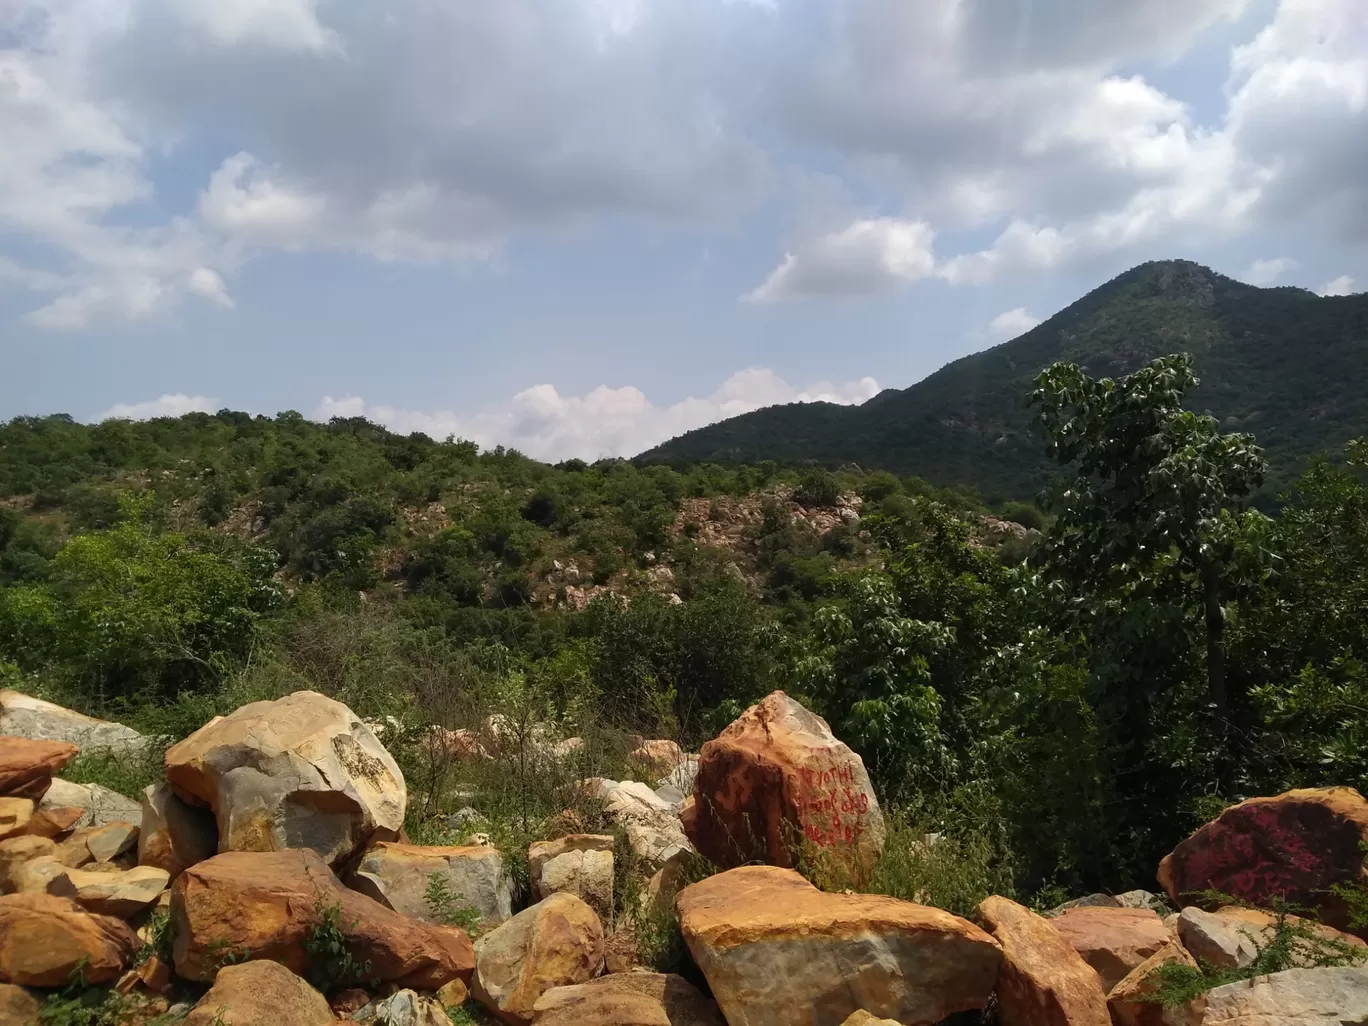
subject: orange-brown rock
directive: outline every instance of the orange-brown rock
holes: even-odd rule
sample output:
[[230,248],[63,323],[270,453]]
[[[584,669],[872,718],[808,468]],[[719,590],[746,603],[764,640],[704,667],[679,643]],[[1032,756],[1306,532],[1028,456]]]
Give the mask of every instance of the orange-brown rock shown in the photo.
[[0,740],[0,796],[28,798],[35,802],[42,798],[50,786],[53,775],[59,771],[78,754],[79,748],[67,742],[40,740],[3,736]]
[[794,871],[768,866],[749,866],[722,873],[685,888],[676,898],[683,936],[730,1026],[839,1026],[855,1011],[864,1010],[908,1024],[936,1023],[953,1013],[984,1007],[991,995],[1001,959],[1000,946],[978,927],[948,912],[879,895],[823,893]]
[[146,787],[141,800],[142,819],[138,839],[138,861],[140,865],[152,866],[164,870],[174,879],[187,867],[214,856],[217,852],[218,836],[214,815],[206,808],[189,805],[178,798],[165,782]]
[[1108,991],[1135,968],[1173,939],[1157,913],[1147,909],[1094,907],[1083,906],[1067,910],[1049,921],[1097,973],[1101,979],[1104,992]]
[[480,937],[475,944],[476,966],[471,993],[500,1020],[512,1024],[530,1024],[537,999],[553,988],[587,982],[596,974],[603,961],[605,944],[602,926],[595,912],[581,899],[571,894],[557,893],[519,913],[494,930]]
[[756,860],[783,867],[794,866],[803,842],[852,858],[852,866],[866,866],[882,849],[885,833],[883,818],[862,759],[833,735],[827,723],[782,692],[775,692],[747,710],[702,749],[694,787],[695,807],[685,826],[696,849],[719,866],[739,866]]
[[628,759],[633,768],[645,775],[649,781],[668,775],[685,761],[685,754],[678,743],[672,740],[653,739],[641,741],[640,745],[629,754]]
[[0,981],[27,986],[56,988],[67,985],[79,966],[87,983],[101,983],[117,979],[139,945],[135,934],[127,924],[113,917],[90,914],[70,899],[44,894],[13,894],[0,897]]
[[1161,1026],[1164,1022],[1164,1009],[1160,1004],[1144,999],[1154,993],[1158,985],[1153,976],[1154,971],[1164,964],[1176,962],[1195,968],[1197,963],[1190,953],[1176,940],[1170,940],[1115,985],[1107,995],[1107,1004],[1114,1026]]
[[112,871],[96,871],[69,869],[50,881],[48,887],[48,893],[70,898],[88,911],[127,919],[154,905],[167,886],[170,878],[164,870],[149,866],[140,866],[125,870],[109,867]]
[[42,1003],[36,994],[16,985],[10,984],[0,984],[0,1026],[35,1026],[39,1021]]
[[121,856],[130,855],[136,847],[139,836],[139,827],[127,822],[115,821],[103,825],[86,827],[76,831],[58,845],[58,857],[66,865],[72,868],[80,868],[92,863],[110,863]]
[[498,849],[490,846],[422,846],[392,842],[377,842],[366,851],[351,878],[352,887],[402,914],[438,923],[437,913],[429,907],[426,895],[431,878],[435,873],[443,879],[456,906],[477,912],[485,929],[501,924],[512,915],[511,884]]
[[189,980],[211,980],[226,951],[277,961],[299,974],[307,969],[303,941],[310,927],[319,922],[321,911],[337,906],[339,925],[355,958],[370,963],[369,973],[379,980],[431,991],[454,978],[468,979],[475,965],[470,938],[459,929],[425,923],[398,913],[357,892],[343,887],[323,860],[310,848],[277,852],[229,852],[185,869],[172,886],[170,908],[175,940],[173,949],[176,974]]
[[996,986],[1002,1026],[1110,1026],[1105,994],[1098,976],[1051,922],[1005,897],[993,896],[980,903],[976,912],[1002,946],[1003,960]]
[[49,838],[57,838],[73,830],[80,819],[86,814],[87,810],[77,806],[39,806],[35,811],[25,832],[31,835]]
[[14,797],[0,797],[0,840],[24,833],[34,812],[35,804],[31,799]]
[[17,891],[17,870],[23,864],[35,858],[54,855],[56,847],[53,841],[47,838],[28,835],[20,835],[0,841],[0,894]]
[[864,1010],[853,1013],[841,1026],[902,1026],[893,1020],[879,1018]]
[[1341,929],[1348,925],[1348,911],[1329,892],[1335,884],[1368,882],[1361,845],[1368,841],[1368,801],[1350,787],[1293,790],[1277,796],[1251,799],[1230,807],[1180,843],[1160,863],[1158,879],[1178,908],[1196,903],[1201,892],[1218,891],[1254,905],[1269,907],[1276,901],[1319,909],[1321,921]]
[[630,972],[610,975],[582,984],[555,988],[543,994],[534,1005],[535,1023],[539,1026],[726,1026],[715,1004],[680,976],[647,972]]
[[308,983],[285,967],[273,961],[251,961],[240,964],[228,965],[219,971],[212,986],[184,1019],[184,1026],[333,1026],[335,1020],[327,1000]]

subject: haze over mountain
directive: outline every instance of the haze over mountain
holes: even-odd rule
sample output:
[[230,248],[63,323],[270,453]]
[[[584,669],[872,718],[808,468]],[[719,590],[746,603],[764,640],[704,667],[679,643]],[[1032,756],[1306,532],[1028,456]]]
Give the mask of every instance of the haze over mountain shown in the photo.
[[1054,361],[1078,362],[1095,376],[1123,375],[1160,354],[1191,352],[1202,384],[1190,396],[1190,408],[1218,416],[1224,430],[1250,431],[1269,453],[1273,487],[1293,474],[1311,452],[1334,450],[1368,429],[1368,294],[1324,297],[1299,288],[1256,288],[1184,260],[1145,263],[1115,278],[1017,338],[949,364],[910,388],[886,390],[858,407],[820,403],[776,405],[687,433],[642,454],[640,461],[811,461],[828,465],[850,463],[920,476],[936,483],[974,485],[990,498],[1029,496],[1045,484],[1051,472],[1024,401],[1037,372]]

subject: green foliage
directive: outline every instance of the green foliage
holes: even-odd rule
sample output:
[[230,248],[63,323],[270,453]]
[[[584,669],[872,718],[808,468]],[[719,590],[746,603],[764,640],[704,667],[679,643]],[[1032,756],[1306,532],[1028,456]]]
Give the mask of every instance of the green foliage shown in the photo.
[[472,939],[478,936],[481,919],[479,911],[467,903],[463,894],[452,890],[449,882],[443,874],[435,872],[429,875],[425,891],[425,899],[429,915],[442,924],[463,929]]
[[351,951],[347,938],[341,926],[341,909],[336,905],[324,907],[321,898],[315,902],[315,920],[306,931],[303,944],[308,965],[306,975],[310,982],[324,995],[340,989],[370,985],[375,986],[378,982],[367,978],[371,968],[370,961],[360,962]]
[[801,505],[809,507],[832,507],[838,504],[840,496],[840,484],[832,473],[822,470],[804,472],[793,494],[793,499]]

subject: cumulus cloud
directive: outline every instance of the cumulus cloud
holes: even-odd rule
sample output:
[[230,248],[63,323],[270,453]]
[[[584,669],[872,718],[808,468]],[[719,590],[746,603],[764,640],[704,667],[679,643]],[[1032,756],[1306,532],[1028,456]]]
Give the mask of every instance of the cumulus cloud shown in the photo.
[[451,436],[472,440],[484,447],[503,445],[516,448],[536,458],[553,461],[576,457],[592,460],[607,457],[629,457],[684,432],[770,405],[795,402],[863,403],[879,392],[878,382],[869,377],[838,385],[823,381],[802,389],[793,387],[769,369],[752,368],[733,374],[708,396],[659,406],[634,386],[617,387],[600,386],[581,396],[563,395],[551,384],[541,384],[517,393],[508,401],[465,414],[451,411],[418,411],[368,402],[361,397],[324,398],[312,415],[316,419],[361,416],[403,433],[419,431],[439,439]]
[[799,296],[852,296],[886,292],[930,275],[936,266],[932,248],[934,233],[925,222],[886,218],[857,220],[841,230],[820,236],[797,251],[788,253],[778,268],[746,298],[754,302],[769,302]]
[[204,396],[175,393],[162,395],[155,399],[133,403],[118,403],[93,417],[95,423],[113,419],[136,420],[146,420],[161,417],[178,417],[191,412],[213,412],[223,407],[218,399]]
[[996,341],[1003,341],[1015,338],[1040,324],[1041,320],[1021,306],[1004,312],[993,318],[989,325],[990,334]]
[[1271,259],[1257,259],[1240,275],[1240,279],[1251,285],[1262,287],[1267,287],[1275,284],[1280,277],[1297,266],[1296,261],[1289,258],[1275,258]]
[[1322,296],[1345,296],[1355,294],[1355,281],[1350,275],[1341,275],[1323,285],[1317,292]]

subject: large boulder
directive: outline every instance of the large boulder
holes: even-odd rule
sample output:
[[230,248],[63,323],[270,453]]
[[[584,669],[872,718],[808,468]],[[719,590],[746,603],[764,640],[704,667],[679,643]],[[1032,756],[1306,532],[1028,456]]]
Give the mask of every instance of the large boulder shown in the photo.
[[1319,909],[1321,921],[1341,929],[1348,925],[1348,910],[1329,892],[1333,885],[1368,882],[1362,845],[1368,841],[1368,801],[1350,787],[1293,790],[1277,796],[1250,799],[1230,807],[1180,843],[1160,864],[1158,878],[1177,907],[1198,903],[1203,892],[1216,891],[1254,905],[1268,907],[1277,901]]
[[1197,969],[1197,962],[1177,940],[1170,940],[1115,985],[1107,995],[1108,1009],[1114,1026],[1162,1026],[1165,1020],[1163,1006],[1153,999],[1160,983],[1153,974],[1162,965],[1174,962]]
[[106,872],[69,869],[52,879],[48,885],[48,893],[72,899],[89,912],[127,919],[155,905],[170,880],[166,871],[155,867],[139,866],[131,869]]
[[336,920],[352,955],[361,963],[371,963],[367,973],[380,981],[432,990],[455,978],[468,979],[475,963],[469,936],[459,929],[430,924],[400,914],[359,893],[342,886],[325,862],[311,849],[267,853],[227,852],[186,869],[171,887],[170,913],[174,938],[173,954],[177,975],[190,980],[210,981],[225,956],[272,959],[300,974],[308,969],[304,940],[329,909],[337,908]]
[[1157,914],[1147,909],[1116,907],[1111,908],[1079,906],[1052,918],[1050,922],[1101,978],[1103,990],[1107,992],[1135,968],[1172,940],[1171,934]]
[[720,866],[735,866],[758,860],[782,867],[794,866],[803,841],[841,856],[855,855],[854,863],[868,865],[882,850],[886,828],[875,795],[861,758],[833,735],[827,723],[782,692],[775,692],[750,708],[702,748],[694,789],[695,806],[689,825],[689,836],[698,851]]
[[74,971],[80,969],[87,984],[108,982],[118,978],[140,944],[130,926],[115,917],[90,914],[68,898],[31,893],[0,896],[0,982],[47,988],[63,987],[71,982]]
[[374,840],[394,840],[403,826],[406,803],[405,782],[397,764],[368,728],[345,705],[315,692],[301,691],[278,700],[250,703],[226,717],[217,717],[165,753],[166,778],[181,798],[213,808],[219,828],[219,851],[275,851],[311,847],[332,865],[342,862]]
[[528,850],[529,870],[534,899],[541,900],[554,893],[571,893],[581,898],[600,911],[611,911],[613,906],[614,840],[610,835],[573,834],[556,840],[534,842]]
[[980,903],[976,912],[1002,946],[1003,958],[997,986],[1001,1026],[1109,1026],[1110,1019],[1105,996],[1098,974],[1080,956],[1051,921],[1006,898],[994,895]]
[[239,964],[225,965],[214,978],[213,985],[184,1019],[184,1026],[332,1026],[335,1020],[327,1000],[306,981],[275,961],[255,960]]
[[1185,1006],[1167,1011],[1164,1018],[1168,1026],[1340,1026],[1368,1021],[1368,966],[1295,968],[1217,987]]
[[475,945],[476,967],[472,989],[473,996],[501,1020],[513,1024],[531,1023],[536,1001],[551,989],[586,982],[595,976],[604,958],[604,933],[598,917],[586,903],[571,894],[556,894],[514,916],[501,926],[478,939]]
[[207,809],[188,804],[177,797],[165,782],[146,787],[141,802],[141,827],[138,842],[138,860],[140,865],[153,866],[166,871],[173,880],[185,869],[217,854],[218,834],[215,819]]
[[81,809],[80,815],[74,820],[68,820],[70,829],[102,826],[115,821],[141,825],[142,810],[139,803],[102,785],[94,783],[82,784],[55,778],[38,806],[39,814],[45,811],[56,813],[60,810]]
[[130,751],[140,749],[147,744],[147,739],[137,731],[120,724],[93,718],[55,704],[10,690],[0,690],[0,734],[36,740],[68,742],[87,752],[106,750]]
[[79,750],[75,745],[65,742],[0,736],[0,796],[28,798],[36,802],[43,797],[51,783],[53,775],[59,771],[78,754]]
[[978,927],[945,911],[878,895],[823,893],[794,871],[766,866],[737,867],[681,890],[676,901],[684,938],[730,1026],[839,1026],[854,1012],[862,1009],[909,1024],[935,1023],[954,1013],[984,1007],[990,998],[1002,956],[998,944]]
[[488,846],[421,846],[391,842],[378,842],[367,850],[351,879],[352,887],[400,913],[430,922],[439,922],[438,910],[431,908],[428,899],[428,887],[433,874],[440,876],[456,906],[472,909],[478,913],[483,924],[497,926],[512,916],[511,886],[498,849]]
[[610,975],[582,984],[560,987],[547,991],[537,1001],[534,1008],[536,1026],[726,1026],[716,1005],[680,976],[646,972],[631,972]]

